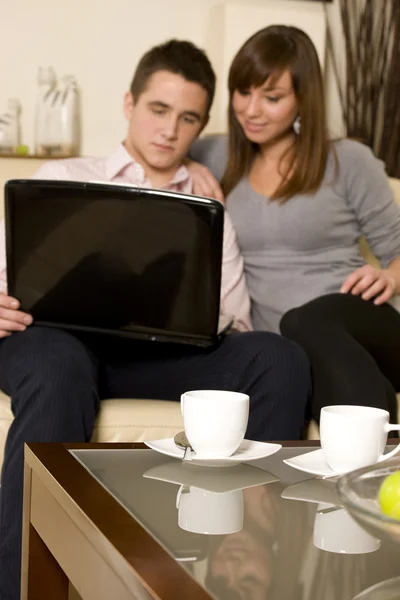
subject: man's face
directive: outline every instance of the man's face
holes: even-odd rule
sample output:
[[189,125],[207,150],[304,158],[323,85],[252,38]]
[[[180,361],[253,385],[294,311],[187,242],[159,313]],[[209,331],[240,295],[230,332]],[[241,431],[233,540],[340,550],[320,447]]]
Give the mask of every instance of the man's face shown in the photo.
[[199,84],[188,81],[181,76],[167,71],[158,71],[150,77],[145,88],[137,98],[133,98],[129,91],[124,97],[124,114],[129,123],[125,145],[128,151],[143,167],[147,176],[151,178],[164,175],[172,177],[176,170],[181,164],[195,138],[200,134],[208,119],[207,110],[208,98],[207,93]]

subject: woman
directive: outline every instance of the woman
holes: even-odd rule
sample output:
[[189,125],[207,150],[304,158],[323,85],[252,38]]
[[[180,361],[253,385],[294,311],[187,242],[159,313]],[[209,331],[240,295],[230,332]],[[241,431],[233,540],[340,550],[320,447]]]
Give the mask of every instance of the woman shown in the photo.
[[[400,290],[400,208],[395,204],[383,166],[366,146],[351,140],[330,141],[327,133],[322,75],[315,48],[307,35],[296,27],[270,26],[253,35],[242,47],[234,58],[229,75],[229,140],[223,136],[206,138],[196,143],[191,154],[194,159],[209,167],[221,184],[243,256],[247,282],[252,302],[254,328],[278,331],[300,343],[308,353],[312,364],[314,384],[312,414],[318,420],[321,406],[332,404],[364,404],[387,409],[395,422],[397,409],[395,391],[400,391],[400,314],[388,303]],[[382,268],[377,270],[366,264],[360,254],[358,242],[362,234],[366,237],[374,253],[381,260]],[[196,178],[196,164],[191,170]]]

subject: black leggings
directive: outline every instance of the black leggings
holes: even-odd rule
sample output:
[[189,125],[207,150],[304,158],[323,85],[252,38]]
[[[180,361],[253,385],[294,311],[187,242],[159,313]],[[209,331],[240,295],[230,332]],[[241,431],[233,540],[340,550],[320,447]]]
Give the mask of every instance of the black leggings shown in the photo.
[[304,305],[289,311],[284,315],[280,323],[280,328],[283,335],[299,343],[308,354],[311,364],[313,379],[313,394],[311,404],[311,414],[318,422],[321,408],[333,404],[355,404],[382,408],[389,411],[391,422],[397,422],[397,411],[396,392],[400,392],[400,314],[389,304],[376,306],[370,301],[364,301],[361,297],[348,294],[333,294],[320,297]]

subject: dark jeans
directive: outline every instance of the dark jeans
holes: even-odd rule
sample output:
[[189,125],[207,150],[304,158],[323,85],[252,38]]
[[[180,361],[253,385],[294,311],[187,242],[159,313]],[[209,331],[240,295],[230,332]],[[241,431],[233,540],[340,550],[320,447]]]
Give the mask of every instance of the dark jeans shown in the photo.
[[389,411],[391,422],[397,423],[397,411],[396,392],[400,392],[400,314],[391,306],[387,304],[376,306],[370,301],[364,301],[361,297],[348,294],[333,294],[320,297],[302,306],[291,310],[283,316],[280,325],[282,334],[300,344],[307,353],[311,363],[313,383],[313,392],[311,406],[311,414],[318,422],[322,406],[335,404],[358,404],[381,408]]
[[234,333],[226,337],[218,347],[210,350],[107,338],[78,337],[60,330],[32,326],[22,333],[14,334],[0,343],[0,388],[11,396],[11,405],[15,418],[8,433],[2,476],[0,515],[0,600],[16,600],[19,596],[23,459],[23,442],[85,442],[90,440],[100,400],[109,397],[132,397],[179,400],[181,393],[189,389],[214,389],[233,390],[248,393],[251,399],[247,437],[256,440],[298,439],[304,422],[305,407],[310,393],[309,364],[305,354],[296,344],[277,335],[262,332]]

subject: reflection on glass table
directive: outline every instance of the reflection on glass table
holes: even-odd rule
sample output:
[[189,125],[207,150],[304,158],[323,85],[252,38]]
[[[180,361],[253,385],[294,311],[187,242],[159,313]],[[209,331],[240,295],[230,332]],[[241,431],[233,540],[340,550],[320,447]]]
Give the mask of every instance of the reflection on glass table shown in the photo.
[[316,504],[316,508],[313,529],[313,542],[316,548],[324,551],[342,554],[361,554],[375,551],[380,547],[381,541],[372,536],[362,527],[358,524],[344,507],[336,491],[336,481],[317,479],[311,479],[288,487],[282,493],[282,498],[308,502]]
[[[356,595],[379,582],[399,575],[400,552],[384,543],[374,552],[359,554],[339,554],[320,550],[313,545],[316,508],[323,510],[342,505],[336,494],[334,482],[318,480],[283,463],[285,459],[313,449],[309,448],[288,447],[251,465],[209,469],[184,463],[151,450],[92,450],[74,451],[74,455],[88,470],[208,592],[216,600],[352,600]],[[233,507],[227,526],[220,513],[222,504],[214,503],[215,497],[209,496],[204,500],[204,492],[212,494],[229,494]],[[193,505],[184,506],[184,514],[189,515],[189,524],[184,529],[180,513],[181,500],[190,496],[195,487]],[[308,486],[312,491],[313,501],[294,501],[294,495],[309,494]],[[199,513],[211,512],[212,506],[214,513],[206,523],[200,521]],[[217,527],[225,528],[232,533],[217,533]],[[211,533],[193,533],[207,530]]]
[[178,512],[178,524],[180,528],[195,533],[206,535],[217,535],[234,533],[241,530],[243,526],[244,512],[243,489],[277,481],[276,477],[260,469],[246,465],[236,465],[222,471],[203,467],[193,468],[192,464],[174,460],[152,468],[142,474],[146,478],[172,483],[179,486],[176,499],[176,505]]

